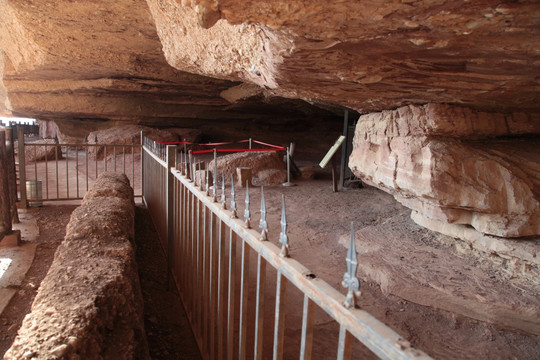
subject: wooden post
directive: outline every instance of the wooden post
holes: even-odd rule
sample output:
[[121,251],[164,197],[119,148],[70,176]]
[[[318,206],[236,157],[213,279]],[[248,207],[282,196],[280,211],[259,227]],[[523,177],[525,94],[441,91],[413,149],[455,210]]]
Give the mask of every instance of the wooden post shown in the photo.
[[5,142],[5,131],[0,131],[0,240],[6,235],[12,233],[11,210],[10,201],[9,184],[7,164],[7,154]]
[[[26,209],[28,206],[26,190],[26,170],[24,138],[24,132],[22,127],[17,127],[18,145],[18,151],[19,169],[20,203],[20,207]],[[58,179],[58,173],[57,176]],[[58,189],[57,192],[58,195]]]
[[5,128],[6,139],[6,143],[8,175],[10,197],[11,213],[13,223],[19,223],[19,220],[16,202],[17,202],[17,182],[16,175],[15,158],[14,151],[13,132],[13,128]]

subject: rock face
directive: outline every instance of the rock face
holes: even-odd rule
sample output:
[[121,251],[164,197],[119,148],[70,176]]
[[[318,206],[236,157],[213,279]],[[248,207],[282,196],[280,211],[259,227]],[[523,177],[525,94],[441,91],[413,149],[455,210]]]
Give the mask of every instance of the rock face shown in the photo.
[[[54,120],[65,134],[86,131],[77,138],[82,139],[88,132],[128,123],[164,126],[192,127],[210,120],[214,121],[228,119],[241,120],[257,118],[268,119],[279,114],[266,104],[268,99],[261,95],[263,89],[249,85],[250,91],[238,91],[238,82],[207,77],[180,71],[172,67],[166,62],[153,20],[147,4],[144,0],[75,2],[64,0],[46,3],[32,0],[18,1],[2,1],[0,6],[0,114],[13,114],[45,120]],[[305,102],[291,103],[283,100],[281,115],[285,117],[306,118],[309,112],[318,111],[322,117],[329,114]],[[78,129],[70,129],[69,123],[77,123]],[[232,107],[230,100],[237,103]],[[267,111],[259,111],[264,106]]]
[[130,241],[134,235],[134,209],[133,192],[125,175],[104,172],[96,181],[93,187],[86,195],[81,206],[74,211],[67,227],[66,237],[56,252],[54,261],[41,285],[32,307],[32,312],[27,315],[11,348],[6,353],[3,359],[20,359],[24,358],[43,359],[149,359],[142,315],[142,299],[133,248]]
[[441,0],[399,1],[394,0],[334,2],[319,0],[304,2],[277,1],[199,0],[184,1],[170,0],[147,0],[156,24],[167,61],[177,69],[223,78],[246,81],[271,89],[273,93],[307,99],[319,99],[353,108],[362,113],[393,108],[406,104],[435,102],[461,104],[492,110],[538,109],[537,75],[540,71],[539,54],[540,36],[539,9],[535,1],[504,3],[497,1],[472,2]]
[[380,188],[394,195],[397,200],[422,215],[432,219],[455,224],[469,224],[482,233],[505,237],[540,235],[540,169],[539,165],[540,153],[537,139],[504,139],[500,137],[540,133],[540,117],[518,113],[504,115],[478,112],[469,109],[443,105],[430,104],[425,106],[407,106],[395,110],[361,116],[357,124],[354,141],[354,148],[348,164],[355,174],[369,184]]

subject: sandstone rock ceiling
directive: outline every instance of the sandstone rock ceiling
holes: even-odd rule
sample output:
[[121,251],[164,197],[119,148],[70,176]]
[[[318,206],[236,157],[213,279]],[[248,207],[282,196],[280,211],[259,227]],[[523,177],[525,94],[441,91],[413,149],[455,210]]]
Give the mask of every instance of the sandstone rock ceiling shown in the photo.
[[539,110],[540,52],[540,8],[538,1],[374,0],[352,1],[291,1],[185,0],[148,0],[168,62],[178,69],[202,72],[215,76],[250,81],[266,87],[281,95],[309,99],[321,99],[353,108],[362,113],[393,108],[406,104],[422,104],[432,102],[459,104],[492,111]]
[[[459,104],[490,111],[518,111],[537,112],[540,108],[540,7],[537,1],[374,0],[356,1],[310,1],[166,0],[76,1],[0,0],[0,76],[0,111],[47,119],[107,119],[131,121],[156,121],[180,118],[205,119],[249,118],[258,104],[273,96],[304,99],[312,103],[336,104],[364,112],[395,108],[402,105],[435,102]],[[298,101],[284,101],[282,113],[290,110],[293,114],[314,114],[308,104]],[[236,87],[239,81],[254,84],[220,97],[222,91]],[[271,116],[279,101],[273,100],[272,105],[256,113]],[[231,106],[239,98],[250,98]]]
[[[302,101],[283,99],[281,110],[260,95],[248,91],[249,100],[232,104],[219,94],[230,88],[228,98],[243,97],[235,94],[236,86],[241,83],[222,79],[217,79],[176,70],[166,63],[151,15],[145,0],[101,1],[0,1],[0,113],[56,120],[111,120],[172,125],[176,119],[239,119],[280,115],[304,117],[318,112],[320,116],[329,115],[328,111],[318,109]],[[262,106],[254,108],[254,103]]]

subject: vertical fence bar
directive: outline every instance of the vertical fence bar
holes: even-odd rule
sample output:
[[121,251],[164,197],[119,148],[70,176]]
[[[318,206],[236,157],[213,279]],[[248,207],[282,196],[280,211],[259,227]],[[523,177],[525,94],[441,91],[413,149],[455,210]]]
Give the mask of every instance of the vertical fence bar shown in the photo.
[[95,160],[95,179],[97,179],[98,175],[98,151],[99,149],[96,145],[96,151],[94,152]]
[[235,315],[236,305],[235,295],[236,291],[236,235],[232,229],[229,230],[229,272],[228,279],[229,277],[228,292],[228,307],[227,330],[227,356],[228,360],[232,360],[234,352],[234,329],[236,314]]
[[207,207],[201,204],[203,206],[202,213],[202,228],[201,251],[201,271],[202,271],[199,285],[201,289],[201,299],[200,299],[202,308],[201,315],[201,325],[202,351],[204,357],[204,351],[208,351],[208,301],[207,302],[209,296],[207,284],[208,270],[208,228],[209,224],[207,215],[208,211]]
[[61,155],[61,146],[57,145],[56,144],[55,159],[55,172],[56,190],[56,195],[58,199],[59,197],[59,170],[58,153],[59,151]]
[[217,347],[216,331],[217,315],[217,281],[216,277],[217,273],[218,258],[216,252],[216,235],[218,230],[217,227],[217,220],[215,214],[210,211],[210,232],[209,255],[210,260],[209,263],[209,304],[210,318],[211,322],[210,327],[210,346],[209,353],[211,359],[215,358]]
[[27,199],[26,186],[26,169],[24,135],[24,129],[21,127],[17,127],[18,147],[19,173],[20,195],[20,201],[21,201],[20,205],[23,209],[28,207]]
[[88,192],[89,186],[89,176],[88,157],[88,149],[89,151],[88,143],[86,143],[85,147],[85,174],[86,174],[85,178],[86,188],[86,192]]
[[76,162],[76,190],[77,198],[79,198],[80,197],[79,192],[79,164],[78,159],[79,161],[78,150],[78,146],[75,146]]
[[[141,143],[140,152],[140,162],[141,184],[141,190],[143,198],[145,194],[144,191],[145,186],[144,181],[144,177],[143,175],[145,174],[144,169],[145,164],[144,159],[143,152],[144,154],[144,148],[145,140],[144,133],[142,130],[140,133],[140,145]],[[134,157],[134,149],[132,146],[132,170],[133,178],[135,178],[134,175],[134,166],[135,162]],[[135,180],[133,186],[135,189]]]
[[284,332],[285,330],[285,308],[286,298],[287,282],[288,282],[287,278],[282,275],[279,269],[278,270],[276,288],[275,318],[274,329],[273,357],[273,360],[279,360],[283,359]]
[[[173,218],[174,182],[175,180],[171,170],[175,166],[176,156],[176,146],[172,145],[167,145],[167,157],[166,159],[167,163],[166,186],[166,213],[167,235],[167,258],[168,270],[167,275],[169,288],[173,288],[173,280],[171,277],[174,265],[174,229]],[[115,162],[115,172],[116,170],[116,160]]]
[[263,344],[264,322],[265,305],[266,275],[266,261],[259,252],[258,256],[257,275],[256,302],[255,327],[254,332],[255,336],[254,343],[254,360],[262,359],[263,353]]
[[[46,198],[49,199],[49,194],[48,169],[48,163],[49,159],[47,158],[50,156],[46,155],[45,158],[45,188]],[[47,146],[45,144],[45,154],[48,154],[47,150]],[[56,149],[55,147],[55,151],[56,153]]]
[[196,226],[195,249],[195,259],[194,296],[195,312],[194,316],[195,320],[196,328],[195,327],[196,336],[201,337],[201,304],[200,300],[202,297],[202,288],[200,282],[200,278],[202,273],[201,264],[202,264],[201,257],[201,213],[201,204],[198,198],[195,197],[196,203],[196,220],[197,224]]
[[239,335],[239,360],[246,360],[247,332],[247,325],[248,295],[249,271],[250,247],[242,239],[241,276],[241,283],[240,306]]
[[37,180],[37,146],[33,146],[34,150],[34,180]]
[[306,295],[304,295],[303,313],[302,324],[301,346],[300,353],[300,360],[310,360],[312,357],[313,329],[314,321],[314,315],[315,305],[311,299]]
[[341,324],[339,334],[338,349],[337,360],[350,360],[352,356],[352,343],[353,337],[346,329],[346,328]]
[[225,228],[222,221],[218,219],[219,223],[218,244],[218,288],[217,292],[218,298],[218,310],[217,314],[218,336],[217,342],[218,344],[218,359],[223,360],[226,354],[224,340],[224,327],[226,322],[225,305],[226,298],[225,285],[225,251],[224,247],[225,235]]
[[68,147],[66,144],[66,157],[65,155],[66,162],[65,160],[66,168],[66,198],[69,198],[69,171],[68,173],[69,163]]

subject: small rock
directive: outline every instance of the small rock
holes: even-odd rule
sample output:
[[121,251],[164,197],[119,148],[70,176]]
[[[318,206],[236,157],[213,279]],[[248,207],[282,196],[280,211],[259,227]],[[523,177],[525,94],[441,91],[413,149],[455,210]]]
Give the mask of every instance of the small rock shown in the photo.
[[58,357],[62,357],[67,351],[69,347],[67,344],[62,344],[60,345],[51,351],[52,354]]

